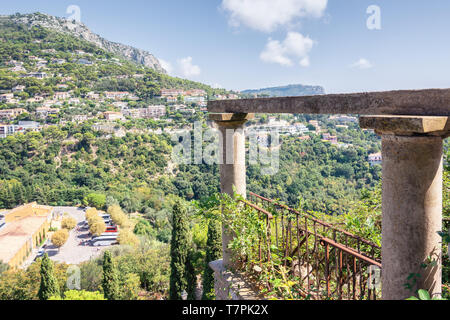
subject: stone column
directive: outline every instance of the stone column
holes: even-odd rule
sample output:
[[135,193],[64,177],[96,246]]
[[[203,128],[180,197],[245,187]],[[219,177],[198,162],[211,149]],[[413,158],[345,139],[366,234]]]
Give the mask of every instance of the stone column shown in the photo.
[[[442,284],[442,240],[438,234],[442,229],[442,182],[443,160],[443,139],[449,135],[448,117],[379,116],[369,116],[360,118],[360,127],[368,129],[374,129],[382,138],[383,176],[382,229],[382,296],[384,300],[401,300],[411,297],[419,289],[428,290],[432,296],[440,296]],[[405,287],[409,282],[411,289]],[[407,280],[410,275],[414,277]]]
[[[221,134],[221,141],[220,168],[220,174],[221,192],[233,196],[235,192],[246,198],[246,184],[245,143],[244,124],[249,120],[254,118],[254,114],[210,114],[209,119],[215,121]],[[230,267],[230,251],[227,246],[232,239],[232,236],[225,229],[223,225],[222,230],[223,264],[225,268]]]

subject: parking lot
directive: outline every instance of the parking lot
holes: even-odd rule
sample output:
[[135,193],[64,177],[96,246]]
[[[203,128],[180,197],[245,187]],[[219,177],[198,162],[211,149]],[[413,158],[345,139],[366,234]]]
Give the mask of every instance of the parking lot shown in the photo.
[[85,213],[83,209],[72,207],[56,207],[54,212],[63,214],[65,213],[77,220],[77,227],[70,232],[69,237],[65,245],[58,249],[51,244],[46,247],[46,251],[50,258],[55,261],[68,264],[78,264],[87,261],[100,255],[107,247],[94,247],[87,245],[83,245],[80,243],[91,239],[88,229],[84,230],[79,228],[83,225],[85,218]]

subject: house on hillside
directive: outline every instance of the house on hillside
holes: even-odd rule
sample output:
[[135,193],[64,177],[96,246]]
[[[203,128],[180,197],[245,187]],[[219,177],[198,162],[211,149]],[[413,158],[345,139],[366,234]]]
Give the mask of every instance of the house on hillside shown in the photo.
[[368,157],[368,161],[371,166],[380,165],[382,164],[382,154],[380,153],[376,153],[374,154],[370,154]]
[[16,108],[18,109],[8,109],[0,110],[0,119],[4,119],[11,120],[16,118],[20,115],[27,112],[26,110],[21,108]]
[[0,102],[5,103],[12,103],[10,102],[14,100],[14,94],[12,93],[8,93],[4,94],[1,94],[0,97]]
[[117,100],[121,100],[126,98],[131,95],[130,94],[129,92],[104,92],[105,97],[106,99]]
[[70,98],[71,96],[72,95],[68,92],[55,92],[54,97],[54,99],[59,100],[66,100]]
[[338,140],[337,136],[333,136],[328,133],[324,133],[323,135],[323,139],[322,141],[326,142],[330,142],[332,144],[338,144]]
[[167,97],[176,97],[185,95],[185,91],[181,89],[161,89],[161,92],[160,96],[164,98]]
[[23,92],[26,87],[22,85],[18,85],[16,86],[11,89],[13,93],[18,92]]
[[109,121],[123,120],[124,118],[123,114],[121,112],[117,112],[107,111],[109,112],[104,112],[103,114],[106,120]]
[[36,110],[36,116],[41,119],[44,119],[52,115],[57,115],[60,111],[61,110],[57,108],[39,107]]

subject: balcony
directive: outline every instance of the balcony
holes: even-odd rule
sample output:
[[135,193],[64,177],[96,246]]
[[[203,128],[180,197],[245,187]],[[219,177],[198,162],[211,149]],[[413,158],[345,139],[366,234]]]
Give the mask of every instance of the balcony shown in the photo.
[[[293,298],[324,299],[376,299],[393,300],[406,299],[417,289],[427,289],[432,296],[440,296],[442,284],[442,240],[438,234],[443,231],[442,205],[443,140],[450,135],[450,89],[434,90],[402,91],[317,96],[238,100],[211,101],[208,106],[211,120],[217,123],[222,136],[220,161],[221,192],[232,197],[235,192],[241,196],[241,205],[257,213],[261,228],[250,249],[236,258],[237,245],[235,239],[240,236],[231,230],[233,222],[229,221],[223,228],[223,262],[211,264],[217,275],[245,270],[243,277],[258,278],[258,272],[270,265],[273,259],[278,259],[283,267],[277,270],[283,279],[294,277],[296,281],[285,280]],[[372,129],[382,137],[383,177],[382,234],[382,247],[378,246],[327,223],[246,191],[245,142],[244,125],[255,113],[330,114],[349,114],[360,115],[360,126],[365,129]],[[405,279],[411,274],[419,274],[418,280],[409,288],[404,288]],[[256,290],[272,291],[270,280]],[[382,266],[381,284],[367,277],[376,277]],[[421,266],[430,259],[436,262],[425,268]],[[245,200],[248,194],[250,201]]]

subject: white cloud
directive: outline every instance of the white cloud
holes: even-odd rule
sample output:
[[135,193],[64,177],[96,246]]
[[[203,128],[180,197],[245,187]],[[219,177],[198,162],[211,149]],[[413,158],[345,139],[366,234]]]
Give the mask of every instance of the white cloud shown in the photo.
[[181,75],[188,78],[200,75],[202,69],[198,66],[193,64],[192,61],[193,61],[192,57],[188,57],[177,60],[178,66],[179,71]]
[[373,67],[373,65],[367,59],[363,58],[361,58],[356,62],[351,65],[352,68],[365,69],[369,69]]
[[162,59],[158,59],[162,67],[166,70],[168,74],[172,74],[173,70],[173,67],[171,63],[167,61]]
[[290,66],[294,65],[294,61],[298,61],[299,65],[303,67],[306,67],[310,65],[309,54],[314,45],[314,41],[308,37],[296,32],[289,32],[286,38],[283,42],[276,40],[269,39],[264,50],[260,55],[260,59],[265,62],[272,63],[277,63],[283,66]]
[[235,27],[242,25],[261,31],[268,32],[272,32],[278,27],[290,24],[297,18],[308,17],[321,17],[326,9],[328,0],[222,0],[222,8],[230,14],[229,19],[229,24]]

